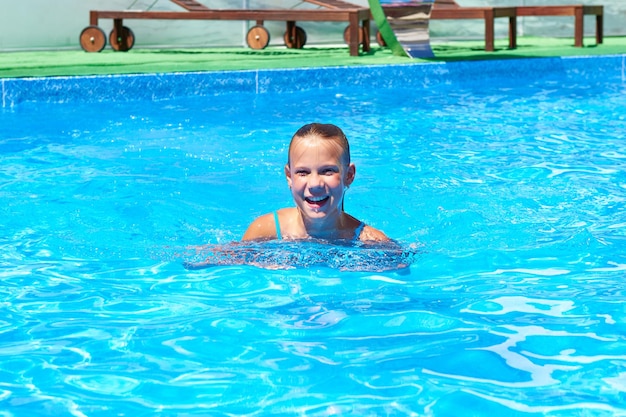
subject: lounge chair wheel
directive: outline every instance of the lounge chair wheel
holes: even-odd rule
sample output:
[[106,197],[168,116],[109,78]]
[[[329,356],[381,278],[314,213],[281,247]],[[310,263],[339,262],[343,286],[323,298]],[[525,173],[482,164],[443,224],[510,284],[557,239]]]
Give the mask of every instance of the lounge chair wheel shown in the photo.
[[[344,32],[343,36],[345,43],[350,44],[350,26],[347,26],[344,31]],[[358,43],[361,44],[363,43],[364,28],[360,27],[359,28]]]
[[264,26],[260,25],[256,25],[249,29],[247,33],[246,40],[249,47],[253,49],[258,49],[258,50],[266,48],[270,41],[270,34],[268,30]]
[[376,37],[376,39],[378,43],[381,47],[386,47],[387,45],[387,44],[384,39],[381,33],[382,32],[377,32]]
[[106,44],[106,35],[104,31],[97,26],[92,25],[85,28],[81,33],[79,39],[80,44],[83,50],[87,52],[99,52],[103,50]]
[[127,51],[131,49],[134,45],[135,38],[132,30],[123,25],[121,33],[118,34],[115,28],[110,32],[109,38],[109,42],[112,48],[117,51]]
[[305,30],[298,26],[294,26],[294,34],[288,33],[287,30],[284,34],[284,39],[285,45],[289,48],[295,49],[299,49],[303,48],[307,40],[307,36]]

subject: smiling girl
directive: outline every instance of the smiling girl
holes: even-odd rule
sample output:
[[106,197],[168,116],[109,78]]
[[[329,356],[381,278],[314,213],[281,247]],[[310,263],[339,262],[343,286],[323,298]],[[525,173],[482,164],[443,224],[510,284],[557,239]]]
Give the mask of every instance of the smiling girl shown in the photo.
[[383,232],[365,224],[342,210],[344,193],[354,180],[356,171],[355,165],[350,162],[350,152],[347,138],[340,128],[331,124],[310,123],[300,128],[292,138],[288,153],[288,162],[285,168],[286,179],[296,206],[292,208],[286,208],[259,217],[249,226],[242,239],[243,241],[281,239],[292,240],[311,239],[385,242],[390,240]]

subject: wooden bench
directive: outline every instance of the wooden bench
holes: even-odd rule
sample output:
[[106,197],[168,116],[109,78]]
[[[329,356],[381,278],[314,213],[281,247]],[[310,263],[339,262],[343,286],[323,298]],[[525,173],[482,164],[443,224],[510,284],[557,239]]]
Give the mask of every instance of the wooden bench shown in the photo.
[[344,36],[349,45],[350,56],[359,56],[359,46],[365,52],[370,51],[370,9],[339,0],[303,0],[323,8],[316,9],[210,9],[195,0],[170,0],[188,11],[183,12],[171,11],[139,11],[135,10],[117,11],[90,11],[90,25],[81,32],[80,39],[81,48],[89,52],[100,52],[106,44],[106,34],[98,27],[99,19],[113,19],[115,25],[109,36],[109,42],[114,50],[127,51],[131,49],[135,40],[134,33],[122,23],[124,19],[189,20],[244,20],[256,21],[256,25],[249,29],[246,38],[248,45],[254,49],[264,49],[269,43],[270,33],[263,25],[264,21],[286,21],[286,30],[284,37],[285,45],[290,48],[302,48],[306,42],[306,34],[302,28],[296,25],[296,21],[312,21],[349,22]]
[[518,8],[514,7],[461,7],[453,0],[436,0],[430,16],[431,19],[447,19],[451,20],[464,19],[483,19],[485,23],[485,51],[494,51],[495,48],[494,43],[495,37],[494,22],[496,18],[505,17],[509,19],[508,33],[509,41],[509,48],[514,50],[517,46],[517,24]]
[[[596,19],[596,43],[600,45],[603,41],[603,6],[589,6],[578,4],[576,5],[556,5],[534,6],[518,6],[514,7],[516,16],[571,16],[575,17],[575,31],[574,35],[576,47],[582,47],[584,34],[584,15],[595,15]],[[494,18],[508,16],[512,19],[511,10],[497,10],[491,11],[488,9],[513,9],[509,7],[463,7],[457,4],[455,0],[436,0],[434,6],[430,19],[460,19],[481,18],[485,19],[486,31],[486,43],[490,42],[492,35]],[[516,29],[514,23],[510,21],[509,28],[509,47],[513,44],[511,31]]]
[[575,47],[583,47],[584,27],[584,15],[595,15],[596,19],[596,29],[595,36],[597,45],[603,43],[603,6],[567,5],[558,5],[552,6],[549,5],[545,6],[517,6],[517,16],[574,16],[575,20],[574,39],[575,37]]

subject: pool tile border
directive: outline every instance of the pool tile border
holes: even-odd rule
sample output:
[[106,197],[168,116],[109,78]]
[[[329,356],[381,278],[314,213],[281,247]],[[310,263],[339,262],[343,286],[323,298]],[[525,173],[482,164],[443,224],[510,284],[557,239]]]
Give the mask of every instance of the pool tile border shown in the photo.
[[243,93],[257,94],[294,92],[328,88],[347,88],[354,86],[377,88],[423,88],[446,84],[471,84],[488,80],[495,83],[514,83],[522,81],[576,77],[576,79],[626,81],[626,54],[587,57],[540,58],[478,61],[460,61],[445,63],[419,63],[415,64],[255,70],[115,75],[0,79],[2,107],[12,107],[25,102],[43,102],[52,103],[75,102],[87,103],[108,101],[161,100],[189,96],[210,96],[218,94]]

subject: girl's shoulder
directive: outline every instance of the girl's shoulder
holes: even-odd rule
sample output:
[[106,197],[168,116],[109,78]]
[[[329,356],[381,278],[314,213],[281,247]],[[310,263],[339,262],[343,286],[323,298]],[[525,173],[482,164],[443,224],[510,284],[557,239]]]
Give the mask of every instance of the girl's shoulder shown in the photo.
[[361,232],[358,237],[358,240],[366,242],[369,241],[379,242],[383,242],[390,241],[389,237],[388,237],[381,231],[373,227],[366,225],[364,225]]
[[355,231],[354,240],[365,241],[363,242],[369,241],[384,242],[390,240],[383,232],[375,228],[370,226],[350,215],[346,213],[346,214],[350,220]]
[[242,238],[243,241],[250,240],[265,240],[274,239],[277,237],[277,233],[274,216],[274,212],[258,216],[248,227]]
[[288,231],[298,215],[296,208],[283,208],[273,212],[267,213],[256,218],[250,225],[241,240],[267,240],[276,239],[285,233],[281,229]]

